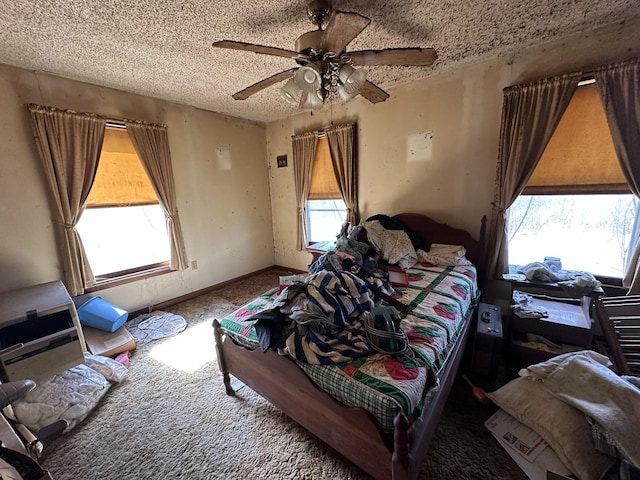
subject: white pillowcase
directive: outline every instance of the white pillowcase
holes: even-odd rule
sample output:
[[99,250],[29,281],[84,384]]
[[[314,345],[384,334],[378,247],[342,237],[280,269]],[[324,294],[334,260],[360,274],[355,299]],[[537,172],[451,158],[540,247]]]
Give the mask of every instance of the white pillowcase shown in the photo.
[[473,265],[465,256],[466,254],[466,249],[460,245],[432,244],[430,249],[428,252],[420,249],[417,251],[418,259],[423,262],[441,266],[458,265]]

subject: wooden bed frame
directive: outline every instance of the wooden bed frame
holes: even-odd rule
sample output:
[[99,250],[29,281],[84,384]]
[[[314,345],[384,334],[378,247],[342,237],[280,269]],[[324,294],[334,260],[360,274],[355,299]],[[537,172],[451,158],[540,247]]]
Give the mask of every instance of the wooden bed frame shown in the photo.
[[[404,480],[417,478],[457,372],[473,325],[472,318],[476,307],[472,307],[459,338],[439,376],[437,384],[429,393],[423,413],[410,427],[405,416],[401,413],[395,418],[393,439],[383,438],[372,416],[364,409],[345,406],[315,385],[295,363],[292,359],[277,354],[271,349],[264,354],[261,349],[251,350],[236,344],[222,332],[218,320],[213,322],[217,356],[227,395],[235,395],[229,378],[231,374],[262,396],[307,430],[376,479]],[[467,232],[435,221],[421,214],[406,213],[393,216],[429,242],[466,246],[468,258],[478,267],[478,280],[484,269],[484,242],[486,227],[486,216],[482,219],[479,242]]]

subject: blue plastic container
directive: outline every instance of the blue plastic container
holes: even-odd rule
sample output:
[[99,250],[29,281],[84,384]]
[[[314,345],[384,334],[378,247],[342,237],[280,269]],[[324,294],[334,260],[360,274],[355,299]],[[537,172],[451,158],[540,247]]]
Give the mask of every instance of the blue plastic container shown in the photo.
[[79,320],[81,324],[109,332],[114,332],[123,325],[129,315],[127,311],[106,301],[99,296],[97,296],[88,300],[77,309]]

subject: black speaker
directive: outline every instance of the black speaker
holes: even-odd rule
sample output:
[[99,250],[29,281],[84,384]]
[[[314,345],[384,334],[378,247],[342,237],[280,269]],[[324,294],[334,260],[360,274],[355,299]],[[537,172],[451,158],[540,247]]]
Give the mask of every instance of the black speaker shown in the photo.
[[472,362],[472,368],[475,373],[481,375],[495,378],[497,376],[502,354],[503,334],[503,328],[501,314],[501,310],[499,306],[483,303],[478,303],[478,309],[477,322],[473,347]]

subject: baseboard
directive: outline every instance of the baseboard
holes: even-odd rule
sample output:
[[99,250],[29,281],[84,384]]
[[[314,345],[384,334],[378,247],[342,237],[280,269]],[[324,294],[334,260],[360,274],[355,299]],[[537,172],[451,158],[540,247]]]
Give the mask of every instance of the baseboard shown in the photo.
[[129,312],[129,317],[130,319],[154,310],[163,310],[174,305],[223,288],[235,283],[259,274],[266,273],[273,270],[285,270],[292,273],[306,273],[305,271],[277,265],[273,265],[244,275],[239,276],[223,282],[215,284],[210,286],[157,304],[151,305],[149,307]]

